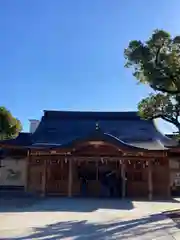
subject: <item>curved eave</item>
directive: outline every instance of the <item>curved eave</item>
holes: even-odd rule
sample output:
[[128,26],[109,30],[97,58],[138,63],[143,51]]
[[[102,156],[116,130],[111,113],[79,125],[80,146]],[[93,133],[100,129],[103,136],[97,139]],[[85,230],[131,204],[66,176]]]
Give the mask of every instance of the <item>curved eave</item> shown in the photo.
[[80,145],[86,142],[100,141],[106,143],[108,143],[116,147],[120,150],[132,152],[167,152],[170,150],[168,149],[148,149],[136,146],[133,145],[125,142],[114,136],[110,134],[104,133],[99,130],[85,137],[75,139],[68,143],[62,144],[44,144],[42,143],[30,145],[19,145],[3,143],[0,143],[0,147],[4,148],[8,148],[34,150],[46,151],[55,149],[59,149],[61,151],[68,152]]
[[9,148],[14,149],[28,149],[28,146],[17,145],[11,144],[4,144],[0,143],[0,148],[4,148],[11,149]]
[[162,133],[158,127],[155,118],[154,120],[153,118],[152,123],[157,134],[159,138],[159,139],[164,146],[164,147],[168,149],[176,147],[178,144],[178,142],[173,139],[168,137],[164,134]]
[[30,145],[31,145],[31,133],[23,132],[22,132],[16,137],[11,139],[1,140],[0,143],[0,147],[5,148],[25,148]]
[[166,149],[162,150],[150,150],[134,146],[130,144],[126,143],[121,140],[117,138],[112,135],[104,133],[96,133],[89,136],[82,138],[78,138],[70,142],[59,146],[54,146],[50,148],[53,149],[65,149],[70,150],[76,148],[76,146],[80,145],[86,142],[100,141],[111,144],[115,146],[120,150],[122,150],[132,152],[164,152],[168,151]]
[[169,150],[169,152],[177,153],[175,152],[179,153],[180,151],[180,146],[178,145],[173,147],[172,146]]
[[[109,136],[104,138],[99,139],[95,138],[87,138],[77,139],[70,142],[66,144],[58,145],[34,145],[27,146],[11,145],[6,145],[0,144],[0,147],[6,149],[17,149],[36,150],[45,151],[58,149],[65,152],[68,152],[75,148],[76,148],[76,146],[80,145],[86,142],[100,141],[106,143],[108,143],[116,147],[120,150],[132,152],[168,152],[172,149],[154,150],[150,150],[143,148],[137,147],[130,144],[124,143],[123,141],[119,140],[114,137]],[[176,151],[176,148],[173,150]],[[180,147],[179,150],[180,152]]]
[[[41,145],[39,146],[40,145],[35,146],[31,145],[22,145],[8,144],[4,144],[0,143],[0,148],[9,149],[24,149],[28,150],[33,149],[45,149],[48,147],[46,146]],[[49,146],[48,148],[50,148]]]
[[68,148],[63,145],[64,146],[60,145],[55,144],[57,145],[55,145],[51,144],[53,145],[49,144],[50,145],[46,144],[44,145],[42,144],[36,144],[38,145],[34,145],[27,147],[31,150],[42,150],[47,151],[55,149],[58,149],[64,152],[68,152],[69,150],[69,148]]

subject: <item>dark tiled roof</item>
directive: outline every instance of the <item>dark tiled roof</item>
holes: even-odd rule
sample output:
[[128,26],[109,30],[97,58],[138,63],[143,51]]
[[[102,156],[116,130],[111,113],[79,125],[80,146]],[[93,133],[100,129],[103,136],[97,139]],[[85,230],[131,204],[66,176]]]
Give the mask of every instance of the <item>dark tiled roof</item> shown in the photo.
[[[117,138],[112,135],[104,133],[100,130],[95,130],[95,131],[83,138],[81,137],[74,140],[63,145],[63,147],[68,147],[72,148],[77,145],[84,142],[95,141],[102,141],[110,143],[120,148],[123,147],[124,149],[128,149],[128,148],[132,149],[137,150],[137,148],[133,146],[128,146],[130,145]],[[54,146],[54,148],[58,147],[59,146]]]
[[20,146],[27,146],[31,145],[31,138],[32,134],[30,133],[25,132],[21,132],[16,138],[2,141],[0,141],[1,144],[11,145]]
[[104,112],[80,111],[49,111],[45,110],[44,113],[44,118],[49,119],[88,119],[97,120],[97,121],[101,119],[102,120],[112,120],[119,119],[123,120],[124,119],[126,120],[131,119],[129,120],[135,119],[139,119],[139,115],[138,117],[137,112],[132,111],[124,112]]
[[103,134],[108,134],[128,145],[142,148],[152,150],[162,150],[166,148],[163,146],[170,146],[176,144],[176,143],[158,131],[153,121],[148,121],[140,119],[136,112],[79,112],[57,111],[45,111],[41,121],[36,131],[32,136],[32,140],[34,144],[40,145],[44,144],[57,145],[62,146],[75,140],[81,138],[85,138],[91,134],[95,130],[97,122]]

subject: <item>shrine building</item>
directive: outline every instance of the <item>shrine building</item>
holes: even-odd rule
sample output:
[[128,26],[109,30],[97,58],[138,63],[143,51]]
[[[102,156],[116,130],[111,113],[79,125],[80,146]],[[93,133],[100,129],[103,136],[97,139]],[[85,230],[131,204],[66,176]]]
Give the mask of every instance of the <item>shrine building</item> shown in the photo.
[[167,198],[171,197],[172,189],[176,175],[180,177],[180,171],[179,156],[180,148],[176,141],[162,134],[158,129],[154,121],[141,119],[136,112],[89,112],[67,111],[44,111],[44,114],[39,122],[35,121],[36,128],[29,133],[20,133],[17,138],[10,140],[5,140],[0,142],[1,151],[0,188],[22,188],[24,192],[46,196],[91,197],[141,198],[148,199]]

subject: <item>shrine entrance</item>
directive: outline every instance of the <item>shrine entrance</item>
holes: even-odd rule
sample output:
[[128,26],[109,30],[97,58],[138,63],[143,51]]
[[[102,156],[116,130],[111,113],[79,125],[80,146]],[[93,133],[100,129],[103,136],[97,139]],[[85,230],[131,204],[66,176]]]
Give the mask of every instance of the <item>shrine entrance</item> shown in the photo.
[[75,164],[74,170],[77,174],[76,173],[77,178],[73,180],[73,182],[78,180],[79,184],[79,196],[84,197],[94,197],[117,198],[122,196],[122,184],[121,167],[118,161],[111,161],[113,162],[108,161],[104,162],[104,160],[99,158],[99,159],[94,158],[89,161],[79,162]]
[[[62,152],[64,149],[59,149],[51,151],[45,150],[39,151],[38,154],[36,149],[32,150],[28,160],[27,190],[31,192],[37,192],[43,195],[43,196],[51,194],[72,197],[85,197],[118,198],[124,197],[133,198],[147,198],[151,201],[153,197],[169,196],[170,191],[169,184],[169,171],[168,158],[164,157],[161,152],[157,152],[153,153],[149,152],[136,152],[128,148],[118,148],[115,144],[99,141],[89,141],[76,144],[71,147],[70,151]],[[159,174],[163,172],[167,174]]]
[[[125,174],[123,173],[124,169],[122,165],[124,166],[124,164],[120,159],[122,153],[117,146],[107,142],[97,140],[95,141],[83,141],[79,143],[75,146],[71,156],[73,161],[73,178],[72,185],[78,185],[79,189],[76,188],[76,192],[73,192],[72,197],[74,194],[83,197],[87,197],[116,198],[125,197]],[[73,186],[72,189],[75,189]]]

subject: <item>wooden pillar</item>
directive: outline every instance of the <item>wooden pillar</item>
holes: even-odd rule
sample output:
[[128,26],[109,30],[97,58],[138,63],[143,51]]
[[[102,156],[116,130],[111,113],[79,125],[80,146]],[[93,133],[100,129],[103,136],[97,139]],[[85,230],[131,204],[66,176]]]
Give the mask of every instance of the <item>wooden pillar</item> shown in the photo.
[[123,160],[121,166],[121,172],[122,184],[121,188],[122,186],[122,198],[125,198],[126,194],[126,185],[125,170],[125,164]]
[[46,178],[47,172],[46,165],[47,167],[46,160],[47,159],[43,160],[43,164],[42,177],[42,196],[44,197],[46,194]]
[[68,197],[72,197],[72,179],[73,181],[72,174],[72,159],[69,159],[68,163],[69,161],[69,168],[68,183]]
[[171,198],[171,170],[170,161],[168,157],[166,157],[168,172],[168,177],[167,192],[167,197],[170,198]]
[[25,178],[25,184],[24,188],[25,192],[28,192],[28,188],[29,174],[29,166],[30,154],[29,149],[27,153],[26,166],[25,172],[26,171],[25,175],[26,173]]
[[148,199],[151,201],[153,197],[153,188],[152,173],[152,162],[150,159],[148,162]]
[[100,180],[97,178],[99,178],[98,174],[99,176],[98,171],[98,160],[96,160],[96,181]]

